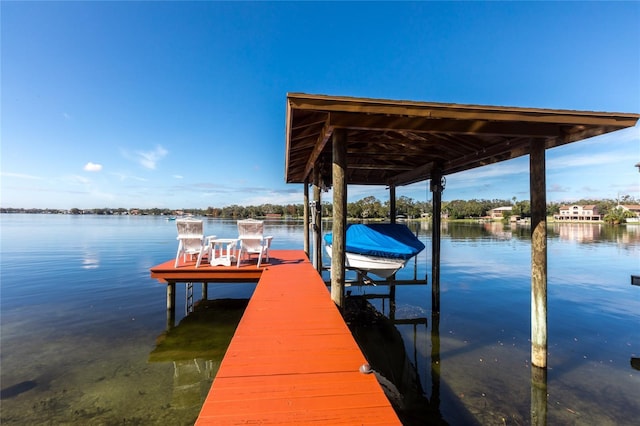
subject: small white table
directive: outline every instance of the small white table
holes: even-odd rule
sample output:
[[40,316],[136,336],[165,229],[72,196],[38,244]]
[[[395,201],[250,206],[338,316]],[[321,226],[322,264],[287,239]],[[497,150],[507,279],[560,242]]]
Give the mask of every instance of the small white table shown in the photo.
[[235,262],[238,239],[218,238],[212,237],[214,238],[209,238],[208,250],[209,262],[211,266],[231,266],[232,262]]

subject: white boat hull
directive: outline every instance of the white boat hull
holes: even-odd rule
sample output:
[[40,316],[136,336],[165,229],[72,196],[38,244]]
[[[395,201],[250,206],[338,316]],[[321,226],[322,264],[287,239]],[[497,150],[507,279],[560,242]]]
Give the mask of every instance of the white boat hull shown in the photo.
[[[409,259],[394,259],[369,256],[347,252],[346,254],[345,267],[360,270],[367,273],[371,273],[383,278],[388,278],[405,266]],[[326,251],[331,259],[332,254],[332,245],[326,245]]]

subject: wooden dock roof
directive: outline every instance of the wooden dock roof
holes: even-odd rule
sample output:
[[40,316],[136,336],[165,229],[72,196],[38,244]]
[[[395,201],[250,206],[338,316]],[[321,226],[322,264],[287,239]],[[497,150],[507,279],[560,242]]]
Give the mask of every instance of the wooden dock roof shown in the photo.
[[346,129],[348,165],[346,179],[348,184],[403,185],[430,179],[434,168],[446,175],[530,154],[532,144],[544,144],[546,149],[634,126],[640,117],[640,114],[453,104],[330,96],[289,93],[287,97],[286,122],[286,152],[285,179],[287,183],[303,183],[307,177],[310,183],[314,167],[319,167],[322,181],[328,186],[331,182],[332,147],[331,138],[336,129]]

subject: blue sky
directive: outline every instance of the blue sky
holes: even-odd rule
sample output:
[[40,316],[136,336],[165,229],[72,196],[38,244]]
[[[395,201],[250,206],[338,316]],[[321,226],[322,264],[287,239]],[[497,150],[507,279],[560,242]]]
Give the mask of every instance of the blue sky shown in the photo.
[[[84,208],[117,207],[204,208],[211,206],[302,203],[302,186],[284,184],[285,102],[287,92],[454,103],[640,113],[640,2],[417,2],[413,3],[273,2],[243,3],[195,2],[1,2],[1,207]],[[584,198],[640,197],[640,174],[634,165],[640,161],[640,127],[547,151],[547,200],[568,201]],[[481,198],[528,199],[528,156],[495,165],[448,176],[443,200]],[[351,202],[368,195],[388,199],[383,187],[349,187]],[[398,189],[397,194],[421,200],[430,200],[426,182]]]

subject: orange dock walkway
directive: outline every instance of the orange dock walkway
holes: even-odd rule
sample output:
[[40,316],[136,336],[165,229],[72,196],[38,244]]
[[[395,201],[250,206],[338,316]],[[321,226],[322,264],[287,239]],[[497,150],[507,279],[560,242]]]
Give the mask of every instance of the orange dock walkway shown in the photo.
[[199,276],[207,281],[215,281],[216,272],[223,276],[244,270],[248,275],[260,271],[258,284],[225,355],[196,423],[202,425],[276,424],[281,425],[325,424],[338,425],[400,425],[401,423],[373,374],[361,374],[359,369],[366,361],[334,303],[324,283],[303,252],[290,251],[272,251],[271,261],[258,270],[255,264],[239,268],[173,266],[172,262],[152,268],[152,277],[166,282],[187,281],[197,282]]

